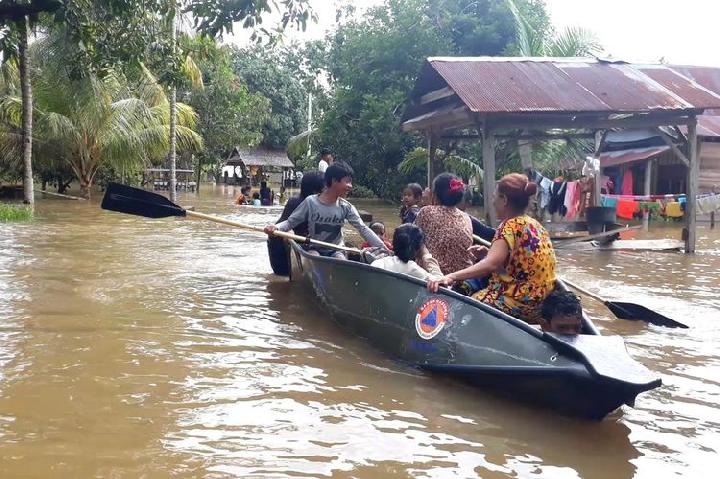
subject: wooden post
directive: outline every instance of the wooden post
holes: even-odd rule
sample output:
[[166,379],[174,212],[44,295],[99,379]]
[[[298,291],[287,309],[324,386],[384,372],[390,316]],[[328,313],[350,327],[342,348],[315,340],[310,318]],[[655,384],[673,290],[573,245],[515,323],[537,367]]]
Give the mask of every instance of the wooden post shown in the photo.
[[[590,206],[601,206],[601,187],[602,171],[602,167],[600,167],[594,179],[594,185],[593,204]],[[595,132],[595,158],[600,158],[600,151],[604,144],[607,133],[608,132],[599,130]]]
[[699,177],[699,162],[697,136],[697,119],[693,114],[687,126],[688,132],[687,136],[688,144],[688,158],[689,162],[688,177],[688,183],[685,212],[686,216],[687,234],[685,249],[686,253],[694,253],[696,248],[696,226],[696,199],[698,191]]
[[[653,159],[646,160],[645,172],[644,185],[644,196],[651,196],[651,184]],[[645,231],[649,230],[649,223],[650,211],[649,209],[644,212],[643,217],[643,225]]]
[[492,204],[495,190],[495,178],[496,174],[495,155],[495,140],[494,133],[490,130],[483,130],[483,140],[482,144],[483,160],[483,189],[485,216],[488,225],[492,227],[497,226],[497,218],[496,213]]
[[[521,164],[523,171],[533,167],[532,156],[532,145],[531,140],[527,139],[517,139],[519,155],[521,160]],[[530,132],[524,129],[523,134],[528,136]]]
[[714,229],[715,225],[715,211],[712,211],[710,214],[710,228],[713,229]]
[[437,173],[434,171],[435,167],[436,146],[436,142],[434,137],[432,131],[428,131],[427,136],[428,145],[427,148],[428,153],[427,172],[427,186],[432,189],[432,182]]

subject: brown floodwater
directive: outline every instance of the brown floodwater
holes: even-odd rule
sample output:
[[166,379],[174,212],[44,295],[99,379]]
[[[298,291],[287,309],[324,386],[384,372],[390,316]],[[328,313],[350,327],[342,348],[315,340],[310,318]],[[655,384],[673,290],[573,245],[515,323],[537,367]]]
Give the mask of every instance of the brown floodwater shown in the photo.
[[[496,397],[481,390],[408,369],[338,327],[307,291],[272,276],[262,236],[219,225],[186,219],[149,220],[102,211],[95,202],[42,199],[37,206],[38,218],[30,223],[0,224],[0,477],[151,477],[308,477],[405,478],[484,477],[614,478],[705,477],[720,464],[720,229],[700,228],[698,254],[630,252],[559,252],[562,273],[608,297],[642,302],[690,325],[690,330],[670,329],[613,319],[599,303],[583,300],[603,334],[622,334],[632,355],[663,378],[663,387],[639,396],[635,408],[624,407],[599,423],[573,419]],[[207,186],[199,197],[181,194],[181,202],[201,210],[259,226],[274,220],[274,216],[233,207],[234,188]],[[366,201],[362,206],[394,225],[396,208]],[[679,237],[678,226],[652,225],[651,237]]]

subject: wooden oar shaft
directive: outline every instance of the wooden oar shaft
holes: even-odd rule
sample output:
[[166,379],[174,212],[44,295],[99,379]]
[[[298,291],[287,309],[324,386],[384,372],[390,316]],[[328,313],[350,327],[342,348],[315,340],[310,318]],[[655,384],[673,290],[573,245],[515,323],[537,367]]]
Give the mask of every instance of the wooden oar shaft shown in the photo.
[[[303,243],[308,242],[312,244],[326,248],[360,254],[360,250],[322,241],[312,239],[286,232],[275,230],[273,235]],[[227,225],[248,230],[264,233],[264,228],[245,224],[219,217],[188,210],[185,210],[187,216],[210,221]]]
[[[573,288],[582,293],[603,303],[607,303],[607,300],[596,294],[591,292],[572,282],[564,278],[558,278],[563,282]],[[473,235],[473,239],[483,245],[489,247],[491,246],[491,243],[476,235]]]
[[35,192],[48,195],[60,197],[68,199],[77,200],[87,200],[86,198],[69,195],[57,193],[41,190],[34,190]]
[[585,295],[605,304],[609,301],[600,296],[587,290],[580,286],[564,278],[560,280],[569,286]]

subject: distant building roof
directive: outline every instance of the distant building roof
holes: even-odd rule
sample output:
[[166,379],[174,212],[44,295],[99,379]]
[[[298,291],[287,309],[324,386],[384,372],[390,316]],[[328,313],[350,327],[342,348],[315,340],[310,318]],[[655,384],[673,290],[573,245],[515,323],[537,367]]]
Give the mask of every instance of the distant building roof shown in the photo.
[[288,168],[293,168],[294,164],[290,161],[285,150],[272,150],[264,148],[247,149],[235,147],[229,157],[226,161],[226,165],[235,166],[243,164],[246,166],[260,166]]

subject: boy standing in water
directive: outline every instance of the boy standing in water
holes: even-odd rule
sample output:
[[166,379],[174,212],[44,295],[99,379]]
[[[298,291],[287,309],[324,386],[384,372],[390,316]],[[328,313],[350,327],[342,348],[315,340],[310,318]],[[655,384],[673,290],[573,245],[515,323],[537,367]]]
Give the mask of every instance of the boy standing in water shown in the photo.
[[562,291],[556,290],[547,297],[543,302],[541,312],[542,319],[540,321],[541,329],[546,332],[551,332],[559,334],[574,335],[580,334],[582,327],[582,308],[580,300],[574,293],[567,291]]
[[[343,162],[334,162],[326,169],[324,177],[326,188],[321,194],[309,196],[302,202],[287,220],[275,225],[269,225],[265,227],[265,231],[269,236],[276,230],[288,232],[296,226],[304,222],[308,222],[308,238],[344,246],[342,228],[346,220],[353,225],[360,234],[371,246],[384,248],[384,243],[374,232],[363,223],[356,208],[344,198],[352,188],[352,176],[354,172],[351,167]],[[323,256],[330,256],[345,259],[345,254],[341,251],[310,246],[309,252]]]

